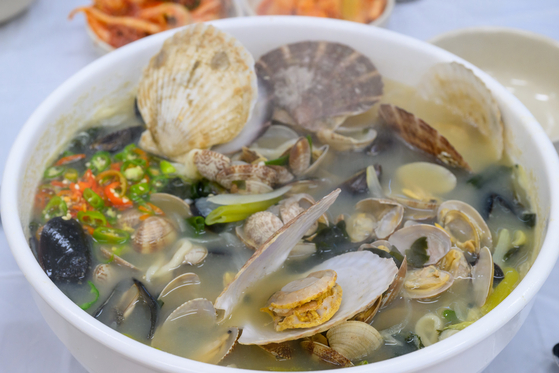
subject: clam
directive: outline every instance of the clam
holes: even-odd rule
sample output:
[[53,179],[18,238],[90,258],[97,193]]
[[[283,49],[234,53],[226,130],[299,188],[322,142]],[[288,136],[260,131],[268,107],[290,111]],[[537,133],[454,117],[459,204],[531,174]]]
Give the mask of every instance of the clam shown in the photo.
[[186,228],[185,219],[192,217],[190,205],[180,198],[176,196],[166,193],[154,193],[150,195],[150,202],[160,208],[165,214],[168,219],[174,223],[174,225],[180,229],[180,231],[184,232]]
[[353,213],[347,220],[347,224],[346,229],[349,236],[352,242],[361,242],[366,240],[372,237],[377,224],[375,217],[371,214],[363,212]]
[[479,258],[475,266],[473,266],[471,271],[473,291],[475,297],[474,301],[477,306],[480,307],[484,305],[488,296],[492,289],[494,274],[494,266],[490,250],[486,247],[483,247],[479,254]]
[[469,69],[458,62],[436,64],[429,69],[418,86],[418,92],[426,99],[447,107],[470,125],[474,127],[487,138],[491,140],[497,160],[501,158],[504,146],[503,135],[504,131],[501,113],[491,92],[482,81]]
[[233,165],[219,172],[216,177],[217,182],[227,189],[231,190],[234,186],[236,190],[243,189],[248,190],[253,188],[257,190],[261,193],[248,193],[251,194],[258,194],[271,192],[277,177],[277,173],[271,168],[261,165],[253,165],[244,164],[240,165]]
[[378,133],[373,129],[357,130],[344,128],[340,127],[334,131],[329,129],[324,129],[317,132],[317,137],[321,142],[330,146],[333,150],[340,151],[361,151],[371,144],[375,139]]
[[404,215],[404,208],[399,203],[386,199],[377,199],[371,198],[360,201],[356,205],[356,210],[361,213],[365,213],[373,216],[376,222],[376,225],[373,232],[377,239],[387,239],[400,225]]
[[307,242],[301,242],[296,244],[293,248],[289,254],[288,259],[291,260],[303,260],[311,256],[317,252],[316,244]]
[[268,128],[266,132],[261,136],[250,146],[249,150],[256,153],[259,156],[264,157],[269,160],[280,158],[287,151],[297,142],[300,137],[298,133],[286,126],[280,125],[273,125]]
[[158,216],[150,216],[139,225],[132,237],[133,246],[136,251],[143,254],[147,254],[160,251],[169,245],[175,242],[177,238],[177,232],[173,224],[168,219]]
[[472,170],[463,158],[449,142],[448,140],[425,122],[412,114],[396,106],[389,104],[381,104],[379,111],[380,117],[408,144],[418,149],[434,156],[442,162],[453,167],[461,167],[468,171]]
[[268,211],[262,211],[254,214],[247,218],[243,226],[236,227],[236,233],[240,240],[248,247],[255,250],[268,240],[271,236],[283,226],[282,221],[274,214]]
[[165,264],[160,261],[154,263],[146,272],[146,280],[151,282],[154,279],[162,276],[169,275],[177,268],[184,264],[188,264],[194,266],[203,262],[208,253],[207,248],[193,245],[187,238],[180,238],[175,245],[176,250],[171,259]]
[[[325,270],[334,270],[337,274],[337,282],[344,290],[342,302],[338,310],[331,319],[320,325],[311,328],[286,330],[278,334],[272,326],[264,326],[254,323],[250,320],[245,320],[238,326],[244,329],[238,343],[262,345],[276,343],[308,337],[327,330],[333,326],[343,322],[370,307],[375,301],[389,286],[397,272],[397,268],[392,259],[384,259],[367,251],[346,253],[332,258],[309,270],[309,273]],[[286,224],[278,231],[263,245],[256,252],[237,274],[234,280],[221,294],[215,302],[215,308],[223,310],[221,318],[229,317],[242,298],[241,294],[264,278],[282,267],[291,250],[300,240],[308,229],[323,215],[339,194],[341,190],[336,190],[304,211],[295,219]],[[368,282],[364,283],[359,278],[368,278]],[[354,286],[358,282],[363,286]]]
[[347,321],[337,325],[328,330],[327,337],[330,347],[352,361],[366,357],[382,346],[384,342],[382,337],[376,329],[367,323],[359,321]]
[[194,153],[194,164],[201,175],[211,181],[216,181],[216,177],[219,172],[225,169],[231,165],[231,160],[226,156],[220,153],[214,151],[208,150],[201,150]]
[[322,41],[306,41],[282,46],[263,55],[256,64],[256,70],[259,77],[270,82],[275,108],[273,116],[275,120],[313,132],[326,128],[334,129],[348,117],[368,111],[381,98],[383,85],[380,75],[370,60],[350,47],[337,43]]
[[122,295],[120,299],[115,308],[117,316],[117,324],[121,324],[125,320],[128,318],[135,308],[138,303],[140,299],[140,289],[134,284],[126,291]]
[[277,360],[281,361],[286,360],[290,360],[293,355],[293,349],[288,343],[284,342],[285,343],[274,343],[266,345],[260,345],[259,347],[274,356]]
[[109,264],[100,264],[95,267],[92,275],[94,283],[108,288],[112,288],[118,282],[119,276],[118,278],[119,273],[116,270],[113,265]]
[[443,322],[440,317],[433,313],[428,313],[423,316],[416,322],[415,329],[415,333],[420,337],[422,342],[425,347],[429,346],[435,343],[439,340],[439,333],[443,328]]
[[[305,193],[301,193],[292,196],[284,200],[279,203],[279,215],[281,219],[285,224],[289,222],[295,218],[301,213],[310,207],[315,201],[313,197]],[[310,236],[315,233],[318,228],[318,222],[328,225],[328,218],[325,213],[315,224],[314,223],[305,234],[305,236]]]
[[408,263],[418,267],[418,264],[410,261],[408,250],[413,250],[421,243],[417,240],[424,240],[425,247],[424,249],[425,261],[423,265],[428,266],[436,263],[447,254],[451,247],[451,241],[450,237],[444,230],[431,225],[419,224],[402,228],[391,235],[388,241],[399,250],[402,255],[408,255]]
[[122,258],[111,251],[101,246],[100,251],[101,255],[105,258],[114,263],[120,266],[135,270],[138,270],[138,268],[129,262],[123,259]]
[[216,323],[217,316],[216,311],[211,302],[205,299],[200,298],[189,301],[176,308],[156,331],[151,346],[176,355],[207,363],[218,364],[226,355],[230,353],[236,342],[239,332],[238,328],[222,326]]
[[438,264],[438,267],[443,270],[452,274],[455,279],[459,279],[460,278],[464,279],[470,277],[471,269],[469,264],[461,250],[451,249],[441,260]]
[[456,176],[445,167],[433,163],[425,162],[412,162],[399,167],[396,171],[396,177],[403,191],[408,191],[408,196],[416,198],[420,200],[427,200],[432,199],[432,196],[437,196],[446,194],[455,189],[457,182]]
[[249,52],[234,38],[210,25],[196,24],[185,28],[166,40],[162,48],[150,61],[141,78],[138,90],[138,107],[147,127],[147,134],[141,138],[150,144],[155,144],[160,153],[174,160],[179,160],[193,149],[207,149],[214,145],[229,142],[239,134],[251,116],[257,97],[257,79],[253,67],[254,61]]
[[481,247],[485,246],[492,248],[493,245],[491,232],[486,223],[479,213],[471,206],[461,201],[455,200],[451,200],[443,202],[438,208],[437,219],[439,223],[449,234],[456,245],[460,248],[468,251],[474,254],[478,253]]
[[201,283],[199,277],[193,273],[185,273],[176,277],[167,283],[157,298],[158,301],[163,302],[161,309],[161,317],[165,318],[175,309],[186,301],[187,301],[197,298],[200,290],[200,285]]
[[453,284],[454,278],[450,273],[439,269],[431,265],[420,269],[412,270],[408,272],[404,282],[404,289],[409,297],[413,299],[426,299],[434,297],[446,291]]
[[135,208],[131,208],[122,212],[118,215],[117,222],[118,227],[122,229],[129,230],[136,228],[141,222],[140,217],[145,214]]
[[347,358],[332,348],[323,343],[318,342],[311,339],[304,339],[301,343],[302,348],[316,356],[321,360],[339,367],[349,367],[354,366],[352,362]]
[[390,198],[396,201],[404,206],[405,212],[404,216],[406,219],[421,220],[427,220],[435,218],[437,214],[437,210],[439,206],[439,202],[435,199],[426,199],[422,200],[406,198],[397,196],[391,196]]
[[295,176],[300,176],[310,167],[311,163],[311,146],[307,138],[302,137],[294,144],[289,153],[289,167]]
[[274,184],[279,185],[284,185],[290,182],[294,179],[294,175],[290,173],[288,169],[285,167],[277,165],[269,165],[268,167],[273,169],[276,173],[276,179]]

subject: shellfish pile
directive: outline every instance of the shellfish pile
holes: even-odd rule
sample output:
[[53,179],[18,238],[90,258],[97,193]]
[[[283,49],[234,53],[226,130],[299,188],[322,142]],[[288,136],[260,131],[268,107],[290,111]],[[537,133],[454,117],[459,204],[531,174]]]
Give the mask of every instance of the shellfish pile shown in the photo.
[[[90,149],[101,151],[86,161],[90,178],[73,182],[73,188],[87,187],[78,197],[64,191],[44,208],[37,254],[45,270],[54,281],[77,282],[90,278],[102,296],[92,316],[123,333],[136,333],[142,341],[167,352],[206,363],[251,366],[234,352],[238,350],[295,367],[303,360],[313,367],[346,367],[427,346],[458,332],[495,307],[494,287],[504,284],[498,295],[512,292],[515,256],[530,240],[531,213],[525,199],[491,195],[485,212],[469,188],[491,183],[491,175],[480,173],[434,125],[383,97],[389,81],[382,77],[366,51],[327,41],[305,41],[277,47],[255,60],[238,40],[210,25],[199,24],[182,29],[169,38],[145,68],[138,87],[136,120],[145,124],[94,139]],[[463,119],[462,125],[492,143],[491,155],[503,165],[507,162],[503,138],[503,123],[498,106],[483,82],[468,68],[455,62],[432,66],[417,87],[417,96]],[[74,212],[65,204],[90,194],[84,211]],[[133,327],[148,319],[139,333]],[[142,129],[137,148],[132,140]],[[53,268],[56,260],[69,268]],[[86,237],[87,231],[93,238],[93,247]]]

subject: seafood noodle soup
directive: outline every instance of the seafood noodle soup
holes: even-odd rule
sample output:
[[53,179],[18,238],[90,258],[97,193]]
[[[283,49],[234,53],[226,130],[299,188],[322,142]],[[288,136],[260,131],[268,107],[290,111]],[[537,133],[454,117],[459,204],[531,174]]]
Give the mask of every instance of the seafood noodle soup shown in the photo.
[[526,171],[509,160],[503,136],[505,124],[490,91],[473,72],[457,62],[434,65],[415,88],[384,78],[369,58],[344,44],[308,40],[269,51],[256,61],[237,40],[208,24],[183,29],[168,39],[147,65],[140,80],[135,101],[123,99],[117,114],[90,124],[54,157],[36,191],[30,245],[46,274],[72,300],[95,319],[137,341],[186,358],[232,367],[267,370],[319,370],[373,363],[424,348],[461,331],[492,310],[509,295],[530,268],[535,248],[534,228],[537,218],[528,196]]

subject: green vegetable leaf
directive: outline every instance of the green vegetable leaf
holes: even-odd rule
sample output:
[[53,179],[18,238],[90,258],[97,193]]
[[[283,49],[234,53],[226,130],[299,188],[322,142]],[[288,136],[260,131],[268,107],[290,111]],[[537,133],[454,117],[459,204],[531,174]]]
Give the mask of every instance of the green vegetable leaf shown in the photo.
[[186,220],[190,227],[192,227],[196,235],[204,234],[205,232],[205,219],[201,216],[196,216],[186,219]]
[[266,160],[265,165],[274,165],[283,166],[288,164],[289,156],[289,154],[282,157],[272,160],[267,161]]
[[88,283],[91,289],[89,293],[94,294],[94,298],[92,301],[84,303],[85,304],[80,305],[80,308],[84,310],[86,310],[90,308],[99,298],[99,292],[92,281],[88,281]]
[[428,244],[427,241],[427,237],[420,237],[411,245],[410,249],[406,250],[407,261],[414,267],[419,268],[423,266],[428,261],[430,257],[427,253]]
[[448,309],[444,311],[443,310],[443,315],[444,319],[451,323],[451,324],[455,324],[459,322],[459,321],[456,315],[455,311]]

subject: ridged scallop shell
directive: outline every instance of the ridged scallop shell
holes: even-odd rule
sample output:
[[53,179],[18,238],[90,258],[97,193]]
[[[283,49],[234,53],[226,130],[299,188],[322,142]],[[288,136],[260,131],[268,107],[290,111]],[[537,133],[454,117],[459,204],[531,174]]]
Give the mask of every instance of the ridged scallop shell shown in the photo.
[[352,320],[359,321],[366,323],[371,323],[374,317],[380,308],[382,301],[383,296],[382,295],[377,298],[377,299],[373,304],[373,305],[366,310],[359,313],[352,318]]
[[138,227],[132,237],[133,246],[136,251],[143,254],[147,254],[160,251],[169,245],[175,242],[178,236],[176,229],[168,219],[157,216],[151,216],[144,220]]
[[[213,364],[217,364],[232,351],[239,334],[239,329],[235,327],[228,327],[215,324],[217,318],[216,311],[211,302],[206,299],[198,298],[189,301],[176,308],[156,331],[152,341],[152,346],[161,350],[177,355],[199,361]],[[196,350],[184,349],[180,338],[194,338],[186,333],[176,333],[177,329],[188,330],[193,316],[195,317],[200,315],[204,315],[203,322],[207,323],[212,330],[214,336],[219,332],[220,336],[209,341],[208,337],[200,336],[196,336]]]
[[426,266],[431,265],[436,263],[447,254],[451,247],[451,239],[447,232],[435,226],[424,224],[418,224],[403,228],[395,232],[390,237],[388,241],[398,249],[402,255],[406,255],[406,252],[416,240],[423,237],[427,237],[427,252],[429,258],[424,265]]
[[438,131],[416,116],[396,106],[389,104],[380,104],[379,116],[408,144],[418,149],[434,156],[442,162],[453,167],[460,167],[465,169],[471,171],[470,167],[464,159],[445,137],[438,133]]
[[233,165],[219,172],[216,177],[216,181],[224,187],[231,190],[234,181],[242,181],[251,180],[260,182],[270,187],[274,184],[277,177],[276,173],[273,169],[266,166],[242,164],[243,165]]
[[170,158],[177,159],[194,149],[205,149],[214,145],[228,142],[239,134],[249,119],[257,97],[257,82],[252,55],[235,38],[207,24],[197,24],[182,29],[166,40],[161,49],[150,61],[143,73],[138,90],[138,106],[153,141],[162,154]]
[[375,328],[365,322],[357,321],[347,321],[331,328],[326,334],[330,347],[352,361],[368,356],[384,344],[383,338]]
[[490,139],[495,148],[497,159],[501,157],[504,148],[502,119],[500,110],[491,92],[483,82],[472,71],[461,64],[455,62],[435,64],[423,77],[418,87],[418,91],[424,98],[445,106],[462,118],[469,124],[478,129],[486,138]]
[[383,88],[383,83],[380,75],[370,59],[346,45],[323,41],[305,41],[282,46],[263,55],[256,64],[256,70],[259,77],[270,82],[275,103],[274,119],[287,124],[295,125],[312,132],[325,128],[334,129],[348,117],[365,112],[381,99]]
[[250,216],[245,222],[243,226],[236,227],[236,233],[239,238],[247,246],[252,249],[256,249],[264,243],[277,231],[283,226],[282,222],[277,216],[270,212],[266,211],[258,212]]
[[360,151],[364,149],[372,143],[376,139],[377,133],[374,129],[370,129],[355,131],[339,128],[334,131],[327,129],[321,130],[317,132],[317,137],[322,143],[327,144],[334,150],[339,151]]
[[194,156],[194,163],[197,168],[198,172],[204,177],[211,181],[216,181],[216,177],[219,172],[225,169],[231,165],[231,160],[226,156],[220,153],[208,150],[201,150],[196,152]]

